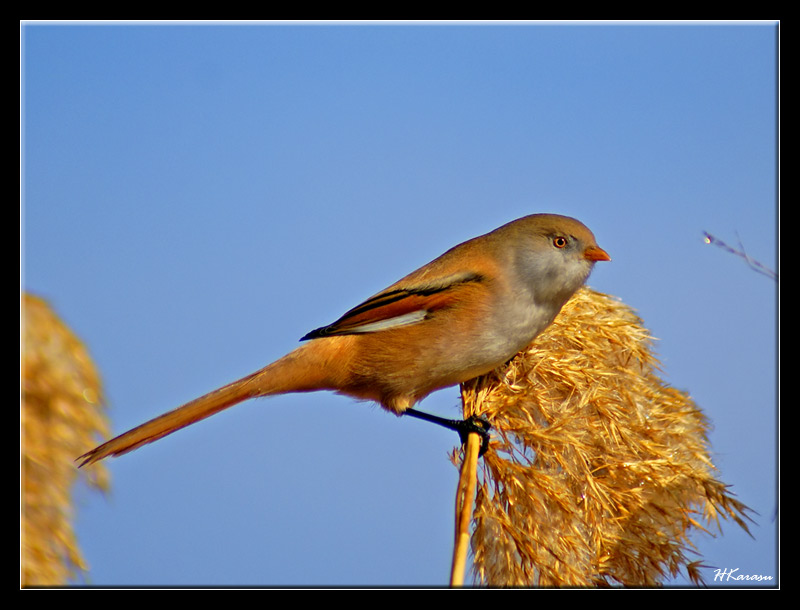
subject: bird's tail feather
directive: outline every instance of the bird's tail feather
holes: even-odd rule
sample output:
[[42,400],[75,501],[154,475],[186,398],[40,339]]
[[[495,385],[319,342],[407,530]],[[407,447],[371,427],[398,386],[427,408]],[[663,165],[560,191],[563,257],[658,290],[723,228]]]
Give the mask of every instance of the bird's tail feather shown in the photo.
[[327,385],[322,375],[323,367],[318,366],[316,355],[327,350],[308,350],[307,343],[281,359],[254,373],[211,392],[149,421],[114,438],[79,457],[79,467],[89,465],[110,456],[118,456],[131,451],[251,398],[289,392],[298,392],[326,389]]
[[258,376],[259,372],[213,391],[149,421],[101,445],[78,458],[80,467],[91,464],[109,456],[118,456],[129,452],[145,444],[151,443],[182,428],[206,418],[247,399],[258,395],[247,388],[252,385],[252,378]]

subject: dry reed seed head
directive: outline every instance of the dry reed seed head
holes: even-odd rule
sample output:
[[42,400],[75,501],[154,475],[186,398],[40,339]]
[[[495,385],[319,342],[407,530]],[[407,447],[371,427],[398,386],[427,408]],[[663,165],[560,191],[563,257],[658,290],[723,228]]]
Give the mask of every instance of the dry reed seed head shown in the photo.
[[730,518],[746,529],[747,507],[733,497],[716,477],[707,439],[709,422],[687,394],[666,385],[659,377],[650,335],[630,308],[610,297],[583,287],[566,305],[550,327],[505,367],[462,386],[464,416],[485,415],[493,426],[491,450],[484,455],[473,518],[472,553],[476,582],[492,586],[656,586],[682,570],[694,581],[699,581],[698,563],[686,559],[692,548],[688,534],[708,523]]
[[[109,437],[109,427],[104,412],[99,375],[82,343],[57,316],[43,299],[25,294],[22,300],[23,341],[21,365],[21,476],[22,480],[21,541],[21,586],[63,585],[86,569],[72,529],[73,512],[71,502],[72,487],[79,477],[74,459],[94,446],[98,438]],[[108,471],[102,466],[81,473],[91,485],[104,490],[108,485]]]

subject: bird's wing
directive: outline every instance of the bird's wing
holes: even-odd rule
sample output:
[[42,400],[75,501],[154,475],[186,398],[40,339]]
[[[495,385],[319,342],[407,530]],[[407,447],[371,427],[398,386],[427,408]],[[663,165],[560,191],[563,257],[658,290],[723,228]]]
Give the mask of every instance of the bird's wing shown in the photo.
[[301,340],[305,340],[328,336],[350,334],[375,332],[421,322],[438,310],[454,305],[462,298],[464,291],[484,281],[484,276],[474,271],[452,275],[435,282],[422,282],[404,285],[402,281],[370,298],[346,313],[334,323],[314,330],[304,336]]

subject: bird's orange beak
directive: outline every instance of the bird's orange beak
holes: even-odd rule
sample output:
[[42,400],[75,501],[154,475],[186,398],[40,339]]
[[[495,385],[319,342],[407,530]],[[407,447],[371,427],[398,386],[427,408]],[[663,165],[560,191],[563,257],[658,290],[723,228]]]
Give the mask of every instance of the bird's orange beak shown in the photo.
[[610,261],[611,259],[607,252],[598,246],[592,245],[587,248],[584,252],[584,258],[590,261],[596,262],[599,261]]

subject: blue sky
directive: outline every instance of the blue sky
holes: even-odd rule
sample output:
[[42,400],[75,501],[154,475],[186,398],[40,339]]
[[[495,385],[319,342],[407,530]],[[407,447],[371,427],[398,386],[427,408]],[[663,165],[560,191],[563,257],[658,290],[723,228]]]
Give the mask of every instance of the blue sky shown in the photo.
[[[21,288],[45,297],[88,346],[103,376],[114,431],[118,433],[271,362],[294,347],[300,338],[455,244],[535,211],[575,215],[591,228],[614,262],[598,265],[588,284],[635,307],[657,341],[666,381],[690,392],[715,425],[710,439],[721,478],[756,512],[752,538],[725,522],[722,535],[694,538],[706,565],[777,577],[777,284],[703,239],[706,230],[775,270],[778,264],[777,143],[777,29],[774,23],[704,24],[468,24],[30,25],[21,27],[22,143]],[[88,582],[99,585],[441,585],[448,583],[456,471],[446,457],[456,442],[450,432],[330,393],[253,400],[127,456],[109,461],[114,487],[108,498],[78,490],[77,530],[91,569]],[[458,414],[458,390],[449,388],[424,400],[422,409],[449,416]]]

